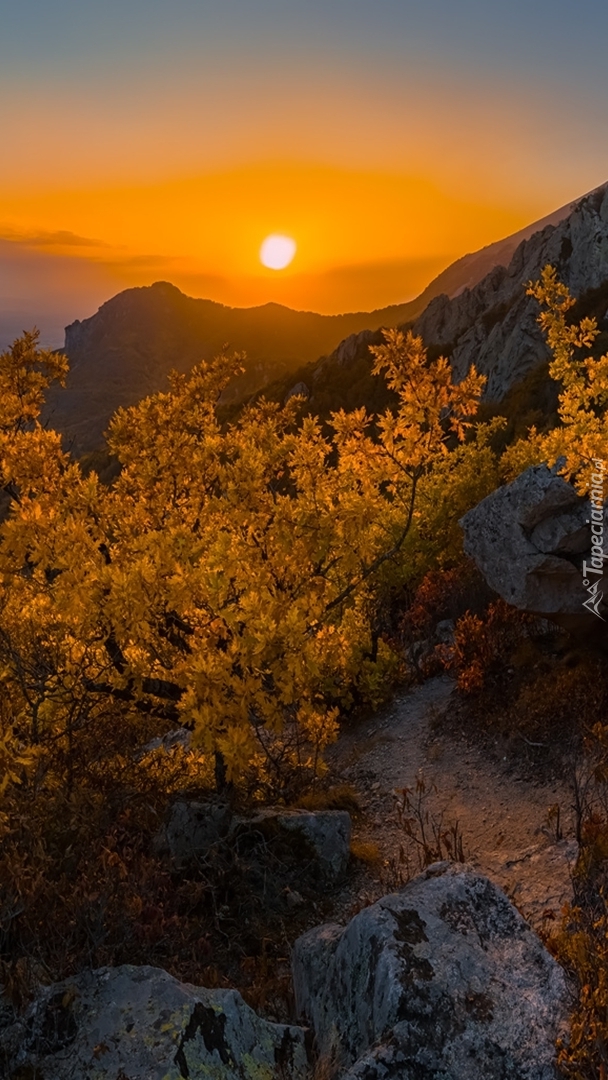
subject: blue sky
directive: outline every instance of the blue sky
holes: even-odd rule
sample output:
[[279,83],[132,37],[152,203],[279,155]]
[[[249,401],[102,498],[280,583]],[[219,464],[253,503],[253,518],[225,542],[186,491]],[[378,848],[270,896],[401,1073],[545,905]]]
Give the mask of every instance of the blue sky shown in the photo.
[[[117,133],[116,153],[124,155],[126,173],[130,169],[120,136],[122,125],[135,123],[165,138],[168,124],[166,113],[181,109],[209,145],[194,154],[187,138],[172,142],[164,161],[142,146],[141,161],[155,174],[194,170],[251,157],[251,143],[242,130],[253,123],[276,131],[275,156],[297,157],[298,145],[285,137],[284,107],[292,101],[297,123],[301,128],[307,93],[310,97],[309,129],[319,117],[319,94],[327,100],[334,145],[324,129],[316,141],[307,130],[300,151],[305,159],[345,161],[356,156],[356,139],[340,136],[341,118],[361,100],[361,136],[367,139],[380,132],[373,154],[388,164],[407,160],[388,145],[387,128],[403,141],[418,132],[407,124],[419,108],[429,124],[429,99],[436,99],[435,112],[452,112],[463,143],[478,153],[479,109],[484,106],[518,156],[536,126],[542,158],[563,134],[563,176],[597,176],[603,162],[608,110],[608,5],[599,3],[530,2],[489,3],[478,0],[429,0],[425,4],[393,0],[335,0],[327,4],[316,0],[104,0],[104,4],[66,0],[23,0],[0,4],[0,115],[5,127],[4,177],[23,180],[35,173],[35,154],[25,146],[40,137],[35,118],[45,129],[40,148],[47,152],[49,133],[76,173],[83,168],[93,143],[85,124],[95,127],[104,146],[112,147],[112,129]],[[68,141],[80,137],[85,142],[80,164]],[[22,137],[13,137],[18,120]],[[578,171],[568,159],[578,157]]]

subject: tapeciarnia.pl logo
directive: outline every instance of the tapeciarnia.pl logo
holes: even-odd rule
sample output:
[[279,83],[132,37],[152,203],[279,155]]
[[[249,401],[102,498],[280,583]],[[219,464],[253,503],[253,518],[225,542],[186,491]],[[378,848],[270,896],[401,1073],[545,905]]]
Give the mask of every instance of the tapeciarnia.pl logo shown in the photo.
[[602,583],[605,554],[604,553],[604,486],[605,464],[602,459],[597,459],[593,461],[595,471],[591,476],[590,503],[591,549],[591,558],[589,563],[583,560],[583,584],[586,588],[589,595],[583,603],[584,607],[604,621],[604,617],[600,614],[599,607],[603,599],[603,593],[600,587]]

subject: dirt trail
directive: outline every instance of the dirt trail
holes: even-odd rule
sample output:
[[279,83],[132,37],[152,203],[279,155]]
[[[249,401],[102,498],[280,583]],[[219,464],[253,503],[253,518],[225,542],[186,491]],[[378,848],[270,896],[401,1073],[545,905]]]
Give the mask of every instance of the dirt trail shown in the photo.
[[[365,837],[376,842],[386,860],[398,857],[400,846],[408,845],[396,814],[396,792],[404,788],[415,789],[417,777],[423,775],[428,792],[424,804],[434,818],[443,813],[443,825],[458,821],[467,861],[501,885],[534,926],[559,913],[562,904],[572,896],[570,870],[576,856],[570,789],[563,783],[532,782],[517,775],[510,762],[490,758],[480,747],[473,746],[462,736],[437,735],[434,730],[437,713],[449,710],[454,684],[448,677],[437,677],[416,688],[398,694],[389,707],[342,736],[332,756],[342,776],[357,789],[366,814]],[[556,841],[556,825],[550,818],[549,807],[559,805],[562,840]]]

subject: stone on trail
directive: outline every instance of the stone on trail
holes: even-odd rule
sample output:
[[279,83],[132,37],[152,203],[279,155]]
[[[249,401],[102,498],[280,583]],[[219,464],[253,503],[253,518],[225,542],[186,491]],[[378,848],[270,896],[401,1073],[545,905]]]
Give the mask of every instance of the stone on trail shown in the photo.
[[330,884],[342,878],[348,866],[350,852],[351,820],[348,812],[339,810],[311,811],[300,809],[266,808],[251,817],[233,815],[228,804],[211,800],[203,802],[180,799],[171,806],[165,823],[155,840],[156,852],[167,852],[179,863],[184,864],[207,856],[212,848],[221,843],[237,848],[254,850],[257,844],[283,840],[289,863],[295,863],[300,871],[308,869],[312,878],[320,878]]
[[567,1024],[569,997],[562,970],[501,890],[485,877],[464,866],[440,862],[396,892],[358,913],[344,929],[333,924],[308,931],[294,946],[294,980],[298,1012],[313,1027],[320,1056],[337,1063],[341,1080],[540,1080],[557,1080],[555,1041]]
[[240,819],[234,830],[238,834],[259,832],[268,836],[284,833],[286,839],[298,840],[303,847],[302,854],[312,860],[322,877],[329,882],[338,881],[347,871],[350,855],[351,821],[349,812],[341,810],[307,811],[302,809],[278,810],[270,808],[249,819]]
[[228,804],[219,800],[202,801],[183,799],[179,799],[170,806],[166,822],[155,839],[154,848],[159,853],[167,852],[179,863],[186,862],[207,855],[211,849],[227,837],[232,821],[232,813]]
[[115,968],[100,968],[44,989],[22,1019],[0,1033],[0,1067],[4,1067],[3,1077],[40,1077],[49,1080],[231,1080],[305,1080],[310,1074],[303,1028],[270,1023],[258,1017],[235,990],[208,990],[181,983],[160,968],[125,965]]

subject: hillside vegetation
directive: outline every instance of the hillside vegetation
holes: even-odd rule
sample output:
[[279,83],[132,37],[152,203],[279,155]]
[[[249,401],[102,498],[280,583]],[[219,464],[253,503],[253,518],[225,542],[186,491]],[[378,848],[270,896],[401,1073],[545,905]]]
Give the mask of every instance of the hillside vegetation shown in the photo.
[[[558,429],[531,432],[499,454],[496,442],[505,420],[482,421],[477,410],[485,379],[473,369],[456,385],[447,359],[429,357],[419,337],[391,329],[374,349],[374,378],[384,379],[395,405],[374,418],[363,408],[333,413],[324,429],[295,396],[286,403],[254,401],[231,422],[219,422],[218,402],[241,359],[224,355],[171,376],[169,387],[114,415],[108,442],[121,470],[109,485],[63,450],[60,437],[38,420],[48,386],[67,377],[65,357],[38,349],[36,333],[26,334],[0,357],[0,471],[11,505],[0,531],[0,774],[4,927],[1,948],[6,982],[25,995],[33,961],[46,977],[58,978],[87,962],[112,963],[140,957],[142,894],[157,911],[165,965],[191,978],[209,978],[209,941],[201,932],[205,914],[228,893],[225,866],[198,885],[196,911],[171,893],[171,874],[151,852],[150,839],[175,791],[220,791],[243,804],[296,801],[318,789],[326,770],[322,754],[355,709],[377,707],[407,663],[396,627],[415,615],[411,599],[429,571],[456,577],[463,562],[458,518],[502,482],[534,461],[555,462],[585,492],[596,459],[608,457],[605,414],[608,397],[608,356],[587,355],[597,333],[592,319],[571,323],[573,301],[550,267],[530,291],[546,308],[540,318],[552,351],[550,375],[560,383]],[[473,692],[483,680],[483,635],[470,615],[459,627],[461,686]],[[178,724],[193,731],[192,748],[167,763],[141,747]],[[598,1019],[606,999],[599,973],[597,987],[589,983],[582,1005]],[[586,1034],[575,1057],[564,1055],[572,1077],[600,1075],[575,1069],[589,1048]],[[48,921],[70,927],[62,941],[43,930]],[[607,822],[600,820],[593,835],[608,836]]]

